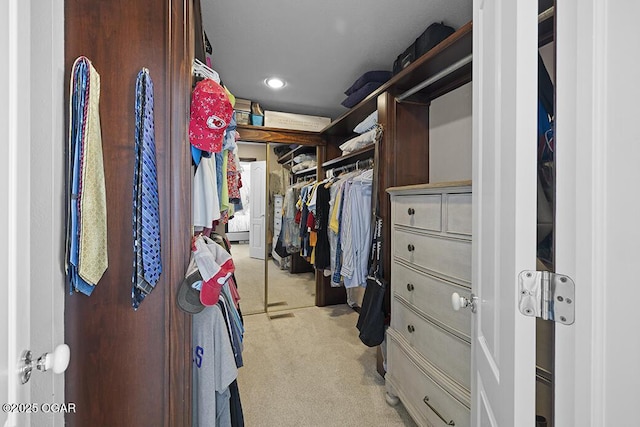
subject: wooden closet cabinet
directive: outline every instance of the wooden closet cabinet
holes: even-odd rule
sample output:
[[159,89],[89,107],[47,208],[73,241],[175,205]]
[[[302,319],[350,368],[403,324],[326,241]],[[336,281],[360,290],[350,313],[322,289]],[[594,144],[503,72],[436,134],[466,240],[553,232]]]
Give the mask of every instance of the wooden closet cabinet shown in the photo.
[[[360,153],[361,158],[373,155],[375,164],[377,197],[379,204],[379,213],[383,220],[383,257],[385,278],[390,279],[391,260],[390,253],[391,230],[391,207],[388,194],[384,191],[389,187],[416,184],[429,182],[429,112],[430,100],[449,92],[471,81],[471,64],[469,56],[472,50],[472,25],[470,21],[434,48],[408,66],[354,107],[333,122],[319,133],[325,141],[323,168],[332,167],[340,162],[341,156],[339,145],[356,135],[352,129],[374,111],[378,111],[378,123],[383,127],[383,136],[373,153]],[[442,77],[420,88],[425,81],[452,66]],[[390,310],[390,299],[388,294],[384,305]],[[334,304],[345,301],[338,300],[329,301]]]
[[[377,197],[379,204],[379,213],[383,220],[383,260],[385,279],[390,280],[391,264],[391,205],[386,188],[429,182],[429,109],[431,100],[451,91],[471,81],[472,24],[469,22],[424,55],[415,61],[350,110],[334,121],[319,133],[325,141],[323,169],[339,165],[341,154],[338,146],[356,135],[352,129],[374,111],[378,111],[378,122],[383,128],[383,138],[372,153],[360,153],[361,158],[373,155],[375,164]],[[422,87],[425,81],[446,70],[441,77]],[[385,303],[387,310],[391,308],[388,294]],[[333,300],[333,304],[345,301]]]

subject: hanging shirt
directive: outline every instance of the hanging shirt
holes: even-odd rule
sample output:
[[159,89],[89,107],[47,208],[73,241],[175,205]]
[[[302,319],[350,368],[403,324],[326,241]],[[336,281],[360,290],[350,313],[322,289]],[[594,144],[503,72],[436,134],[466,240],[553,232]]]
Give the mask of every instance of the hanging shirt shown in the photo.
[[344,241],[342,273],[345,287],[349,288],[360,286],[365,287],[366,283],[368,259],[371,243],[371,222],[372,212],[371,205],[373,174],[372,170],[368,170],[353,178],[347,204],[348,209],[343,214],[347,237]]
[[211,227],[213,221],[220,219],[220,206],[217,189],[216,166],[216,158],[212,156],[202,158],[199,166],[197,167],[193,183],[193,222],[195,227]]
[[[204,427],[225,425],[229,426],[231,421],[222,423],[222,420],[231,419],[227,415],[229,395],[228,388],[237,377],[238,373],[224,317],[219,306],[215,305],[206,308],[200,313],[192,316],[193,384],[193,400],[192,410],[194,427]],[[226,401],[227,405],[222,404]]]
[[328,227],[330,203],[330,190],[323,185],[321,185],[317,188],[316,215],[315,221],[317,236],[317,240],[315,254],[315,264],[316,268],[323,270],[330,267],[330,247],[329,242]]

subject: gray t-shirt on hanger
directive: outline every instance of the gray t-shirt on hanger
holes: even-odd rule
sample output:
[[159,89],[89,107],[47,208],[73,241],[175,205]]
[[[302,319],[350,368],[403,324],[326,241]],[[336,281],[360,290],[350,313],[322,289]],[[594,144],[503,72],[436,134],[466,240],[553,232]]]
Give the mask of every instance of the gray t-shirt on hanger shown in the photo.
[[204,309],[201,313],[193,315],[192,320],[193,387],[193,427],[220,427],[231,426],[229,407],[229,395],[228,386],[237,378],[237,369],[224,317],[219,307],[215,305]]

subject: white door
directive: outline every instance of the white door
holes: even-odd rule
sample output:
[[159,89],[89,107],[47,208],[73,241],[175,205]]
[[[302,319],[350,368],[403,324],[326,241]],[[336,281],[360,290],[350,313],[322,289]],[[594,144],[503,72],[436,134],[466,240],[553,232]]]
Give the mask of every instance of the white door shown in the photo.
[[[29,167],[21,168],[19,162],[20,154],[29,153],[28,143],[31,131],[27,125],[30,112],[30,97],[20,97],[19,88],[29,88],[29,74],[22,71],[19,62],[24,59],[28,68],[29,56],[20,51],[29,52],[29,4],[18,0],[11,0],[0,4],[0,54],[7,65],[0,67],[0,131],[2,135],[0,147],[0,198],[6,205],[0,212],[0,270],[2,274],[0,290],[0,338],[2,343],[0,357],[0,404],[24,402],[30,402],[31,391],[30,384],[20,385],[17,368],[22,350],[30,348],[30,327],[29,304],[30,295],[29,256],[29,246],[21,231],[29,229]],[[7,426],[30,425],[30,416],[3,407],[0,416],[0,424]]]
[[30,381],[22,386],[17,372],[20,356],[24,350],[31,350],[35,359],[63,342],[64,276],[61,263],[63,259],[64,123],[63,99],[64,83],[64,0],[10,0],[0,2],[0,56],[6,64],[0,68],[0,197],[4,205],[0,212],[0,342],[0,404],[30,404],[26,406],[4,406],[0,412],[0,426],[64,426],[64,412],[51,411],[51,404],[64,402],[64,376],[34,370]]
[[250,251],[250,257],[260,259],[265,259],[265,249],[266,201],[266,161],[257,161],[251,163],[250,206],[250,231],[249,235]]
[[478,296],[477,311],[473,316],[472,365],[472,426],[526,427],[535,425],[535,319],[519,314],[517,302],[518,274],[524,270],[535,270],[536,248],[536,182],[537,46],[537,3],[529,0],[474,0],[473,33],[473,263],[473,292]]

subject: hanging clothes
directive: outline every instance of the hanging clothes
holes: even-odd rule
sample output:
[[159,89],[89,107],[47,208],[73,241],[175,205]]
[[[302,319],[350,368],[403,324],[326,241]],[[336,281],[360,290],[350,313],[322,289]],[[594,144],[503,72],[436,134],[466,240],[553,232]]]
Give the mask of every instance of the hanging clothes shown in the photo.
[[316,205],[315,226],[317,234],[317,239],[315,261],[316,268],[322,270],[331,268],[331,255],[328,230],[329,223],[330,203],[330,190],[323,184],[317,187],[316,194],[317,192]]
[[210,227],[213,221],[219,220],[221,215],[220,210],[219,194],[217,190],[216,162],[216,158],[213,156],[209,157],[202,157],[199,165],[196,170],[193,183],[193,223],[195,227]]
[[204,427],[214,426],[221,427],[231,426],[230,395],[229,387],[236,380],[238,372],[223,312],[219,305],[205,308],[201,313],[192,316],[193,379],[193,402],[192,406],[193,420],[193,426]]
[[366,286],[366,281],[368,258],[371,239],[371,204],[373,177],[373,171],[369,169],[344,174],[328,183],[328,201],[324,198],[327,194],[323,189],[318,195],[318,201],[316,209],[322,215],[327,212],[327,225],[325,229],[320,222],[318,241],[329,244],[329,259],[327,267],[325,260],[321,259],[322,263],[315,265],[319,268],[329,268],[331,272],[331,285],[335,287],[343,285],[348,288],[360,286]]

